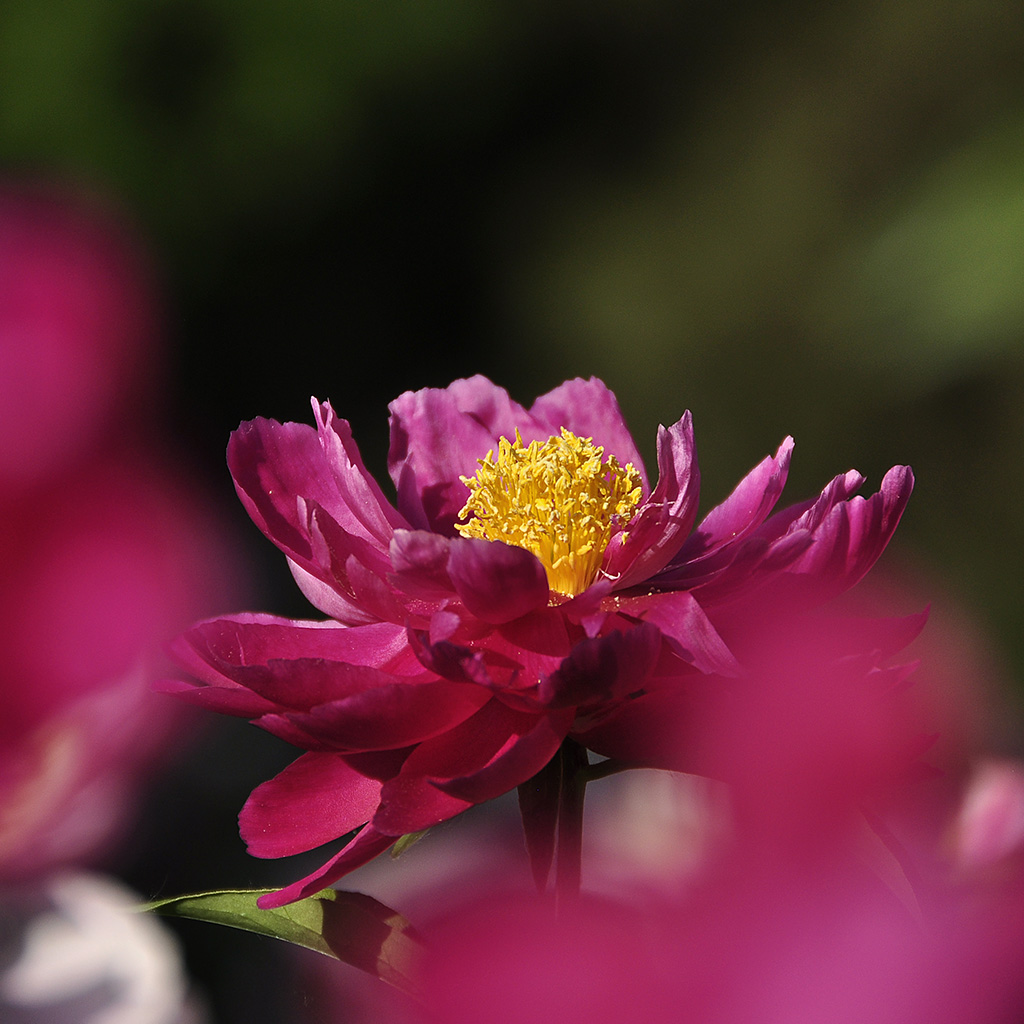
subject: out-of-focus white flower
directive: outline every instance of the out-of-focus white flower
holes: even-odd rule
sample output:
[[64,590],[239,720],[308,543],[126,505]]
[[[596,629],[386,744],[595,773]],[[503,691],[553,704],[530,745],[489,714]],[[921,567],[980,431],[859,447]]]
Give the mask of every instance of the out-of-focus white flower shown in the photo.
[[0,1018],[41,1024],[201,1024],[205,1017],[189,996],[177,943],[157,918],[136,912],[138,897],[108,879],[86,874],[65,874],[52,877],[43,890],[49,907],[27,920],[20,957],[0,976]]

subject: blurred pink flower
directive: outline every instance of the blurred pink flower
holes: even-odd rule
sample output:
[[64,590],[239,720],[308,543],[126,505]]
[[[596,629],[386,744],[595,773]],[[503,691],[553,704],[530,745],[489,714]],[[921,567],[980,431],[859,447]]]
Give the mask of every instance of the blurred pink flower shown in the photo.
[[[731,784],[717,791],[732,820],[705,861],[684,865],[679,878],[643,882],[618,874],[616,896],[584,896],[553,914],[551,903],[492,879],[447,890],[435,903],[434,920],[421,910],[415,921],[428,939],[422,970],[423,1010],[408,1006],[408,1019],[440,1024],[511,1024],[577,1018],[598,1024],[626,1021],[704,1024],[1011,1024],[1024,1010],[1024,877],[1021,857],[1019,765],[992,764],[977,772],[962,801],[954,804],[949,789],[905,771],[926,725],[895,673],[855,670],[836,680],[837,660],[822,658],[837,638],[808,630],[766,642],[749,675],[751,701],[722,702],[709,727],[705,750],[726,765]],[[944,808],[923,837],[918,807],[944,794]],[[912,856],[893,833],[917,831]],[[889,808],[886,825],[871,814],[872,802]],[[951,825],[954,838],[952,873],[944,845]],[[999,875],[981,871],[1002,857]]]
[[312,874],[263,902],[271,907],[317,891],[388,847],[398,836],[425,828],[526,782],[549,762],[567,736],[600,753],[622,754],[640,763],[676,768],[690,754],[645,733],[651,712],[672,711],[744,672],[721,631],[785,600],[820,600],[852,585],[864,575],[890,539],[913,487],[909,468],[896,467],[869,500],[851,496],[863,479],[852,471],[833,480],[816,500],[770,515],[786,479],[792,441],[758,465],[694,531],[699,479],[690,414],[658,434],[658,480],[653,489],[613,396],[599,380],[572,380],[523,408],[482,376],[404,395],[392,403],[390,469],[399,497],[393,507],[366,471],[346,422],[314,400],[316,427],[258,419],[244,424],[232,435],[227,456],[239,495],[259,528],[285,553],[299,586],[328,622],[295,621],[248,613],[199,623],[176,643],[175,656],[200,682],[166,684],[199,705],[247,718],[308,752],[254,792],[241,813],[241,832],[252,854],[272,858],[302,852],[363,826],[347,846]]
[[172,740],[180,745],[181,711],[149,688],[154,674],[164,667],[161,647],[197,613],[233,595],[236,586],[217,526],[195,494],[155,465],[152,451],[144,459],[92,461],[19,499],[0,505],[0,635],[5,653],[3,715],[0,721],[0,877],[37,875],[57,864],[75,863],[95,854],[115,838],[150,767]]
[[480,892],[427,926],[428,946],[421,972],[424,991],[421,1009],[408,1005],[406,1019],[441,1024],[516,1024],[577,1019],[599,1024],[636,1020],[651,1024],[821,1024],[1008,1024],[1019,1019],[1024,997],[1020,889],[1005,893],[1006,906],[971,917],[944,903],[924,922],[915,919],[877,881],[837,855],[812,869],[804,862],[791,869],[777,863],[755,873],[728,872],[685,902],[666,900],[639,908],[584,895],[576,906],[553,916],[550,906],[526,893]]
[[91,452],[139,407],[139,398],[155,366],[158,336],[155,292],[142,248],[119,218],[99,200],[62,187],[0,182],[0,411],[0,492],[23,488],[64,469]]

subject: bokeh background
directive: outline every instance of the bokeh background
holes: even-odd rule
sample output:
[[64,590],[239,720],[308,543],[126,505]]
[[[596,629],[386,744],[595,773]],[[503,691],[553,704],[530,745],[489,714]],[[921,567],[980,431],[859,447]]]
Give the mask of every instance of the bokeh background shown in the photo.
[[[918,487],[885,565],[917,602],[968,608],[1004,687],[1024,678],[1024,515],[1024,8],[1011,0],[840,0],[834,3],[683,0],[375,0],[5,0],[0,9],[0,169],[9,178],[63,180],[118,205],[146,242],[162,293],[166,375],[135,413],[138,432],[170,431],[198,487],[213,494],[252,574],[246,601],[281,614],[309,614],[277,553],[260,539],[237,503],[222,458],[228,431],[252,415],[309,420],[309,395],[327,398],[350,420],[371,470],[385,476],[386,404],[400,392],[484,372],[525,403],[571,376],[599,375],[615,390],[649,463],[657,424],[694,411],[706,509],[789,432],[797,439],[789,496],[807,498],[836,473],[856,466],[875,487],[890,464],[911,463]],[[280,871],[245,858],[232,817],[251,787],[289,759],[277,742],[235,722],[213,724],[157,789],[120,872],[147,894],[282,881]],[[295,990],[270,942],[182,925],[191,964],[221,1021],[283,1020]],[[1019,754],[1015,728],[1002,728],[995,742]]]

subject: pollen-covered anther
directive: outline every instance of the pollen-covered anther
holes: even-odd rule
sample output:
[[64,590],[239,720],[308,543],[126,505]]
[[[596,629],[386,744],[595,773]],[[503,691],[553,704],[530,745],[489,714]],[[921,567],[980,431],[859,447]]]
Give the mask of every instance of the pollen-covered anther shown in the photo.
[[480,463],[476,476],[460,478],[471,491],[456,527],[463,536],[500,541],[531,551],[544,564],[551,590],[572,597],[584,591],[597,578],[605,551],[612,537],[623,530],[635,514],[642,492],[640,475],[631,462],[622,467],[613,455],[604,460],[604,449],[562,427],[560,434],[524,446],[517,429],[514,442],[501,436],[496,460],[492,449]]

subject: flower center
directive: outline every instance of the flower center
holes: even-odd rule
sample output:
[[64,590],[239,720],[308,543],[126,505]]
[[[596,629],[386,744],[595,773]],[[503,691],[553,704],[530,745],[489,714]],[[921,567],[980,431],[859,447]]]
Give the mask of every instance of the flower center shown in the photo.
[[470,490],[470,496],[459,517],[467,520],[456,527],[463,536],[499,541],[526,549],[536,555],[545,568],[551,590],[571,597],[584,591],[597,577],[605,549],[613,535],[629,523],[641,499],[641,478],[631,462],[621,467],[613,455],[603,461],[604,449],[562,428],[559,435],[524,446],[517,429],[515,442],[501,436],[496,460],[493,449],[478,462],[480,467],[474,477],[460,477]]

